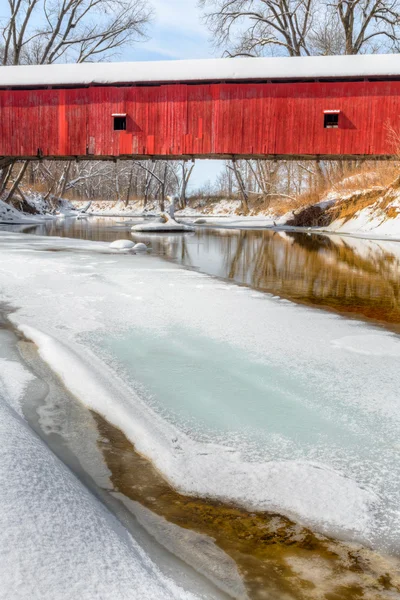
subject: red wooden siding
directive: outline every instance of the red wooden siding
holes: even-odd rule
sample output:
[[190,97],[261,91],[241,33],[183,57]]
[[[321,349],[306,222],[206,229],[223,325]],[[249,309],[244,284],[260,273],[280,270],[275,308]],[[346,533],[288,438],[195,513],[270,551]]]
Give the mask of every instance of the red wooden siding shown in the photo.
[[[0,156],[34,157],[40,153],[44,156],[56,157],[79,156],[107,157],[114,156],[178,156],[275,155],[301,156],[306,155],[390,155],[395,152],[387,130],[391,126],[398,130],[400,125],[400,81],[209,84],[117,87],[95,87],[71,89],[22,90],[0,90]],[[340,110],[339,129],[324,129],[324,110]],[[127,131],[113,131],[113,113],[127,113]]]

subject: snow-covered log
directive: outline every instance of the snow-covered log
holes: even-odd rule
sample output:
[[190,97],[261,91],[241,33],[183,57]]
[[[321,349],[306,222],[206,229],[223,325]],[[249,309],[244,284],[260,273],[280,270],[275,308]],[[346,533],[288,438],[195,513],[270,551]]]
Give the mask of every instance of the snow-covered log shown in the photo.
[[136,225],[132,227],[132,231],[136,232],[140,231],[149,232],[175,232],[194,231],[194,227],[180,223],[179,223],[172,218],[166,213],[162,213],[160,218],[157,222],[143,223]]

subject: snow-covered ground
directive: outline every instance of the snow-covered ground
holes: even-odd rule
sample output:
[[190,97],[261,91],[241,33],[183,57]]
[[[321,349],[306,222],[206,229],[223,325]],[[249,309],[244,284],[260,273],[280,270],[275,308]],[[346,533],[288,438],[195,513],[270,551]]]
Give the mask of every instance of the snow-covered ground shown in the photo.
[[[0,525],[1,533],[0,556],[0,599],[5,600],[95,600],[103,599],[136,600],[204,600],[210,596],[201,592],[201,587],[193,585],[191,591],[180,586],[162,572],[148,555],[119,522],[84,486],[29,427],[23,417],[20,403],[29,385],[35,378],[16,358],[8,347],[7,332],[0,332]],[[214,599],[220,598],[219,594],[211,594]]]
[[[278,216],[271,210],[257,215],[245,216],[239,216],[237,212],[240,206],[240,202],[236,200],[223,200],[219,202],[202,208],[194,209],[189,207],[175,213],[176,219],[181,222],[190,225],[219,228],[240,229],[260,229],[276,227],[292,229],[286,224],[293,219],[293,211]],[[371,238],[383,238],[400,239],[400,202],[395,200],[386,208],[393,209],[399,209],[399,217],[390,216],[378,206],[379,202],[355,212],[353,217],[344,219],[334,219],[330,225],[313,229],[335,233],[340,233]],[[97,216],[112,217],[140,217],[144,215],[141,203],[130,203],[127,207],[123,202],[117,203],[98,202],[94,203],[89,213],[93,217]],[[355,193],[340,193],[336,191],[328,193],[316,206],[326,209],[331,209],[339,202]],[[154,216],[159,212],[155,203],[144,216]],[[75,203],[79,209],[84,203]],[[147,229],[152,221],[146,223]]]
[[[316,217],[329,224],[312,228],[324,231],[345,234],[374,239],[400,239],[400,192],[399,181],[395,181],[389,186],[376,185],[376,173],[371,172],[354,175],[343,180],[334,188],[323,195],[321,201],[310,207],[304,207],[304,212],[311,208],[320,209],[324,212]],[[312,213],[309,218],[312,222],[316,218]],[[302,209],[297,209],[297,214],[301,215]],[[292,215],[288,215],[290,223]]]
[[400,239],[400,202],[394,207],[399,209],[399,213],[397,217],[393,217],[389,218],[379,207],[375,206],[368,207],[356,212],[352,218],[348,219],[338,219],[331,223],[325,230],[338,233],[344,233],[352,235],[360,235],[369,238],[387,238]]
[[[191,225],[202,225],[214,227],[234,229],[258,228],[273,227],[274,225],[284,225],[289,215],[277,216],[272,213],[243,217],[236,214],[241,204],[239,200],[222,200],[218,202],[209,205],[205,204],[203,208],[196,209],[189,207],[175,212],[175,217],[179,222]],[[142,202],[132,202],[127,206],[122,202],[94,202],[87,214],[93,217],[130,217],[135,218],[144,216],[147,217],[156,217],[160,211],[157,202],[150,205],[148,211],[143,212]],[[83,206],[83,202],[75,202],[74,204],[78,209]],[[146,231],[151,229],[147,229],[154,221],[146,221]],[[135,228],[139,232],[139,226]],[[167,202],[167,212],[169,207]],[[196,222],[201,219],[200,223]]]
[[67,200],[58,200],[58,209],[53,213],[50,212],[50,206],[43,196],[35,192],[27,192],[25,196],[26,201],[35,212],[35,214],[25,213],[18,210],[8,203],[0,200],[0,224],[13,225],[36,224],[40,224],[47,220],[52,220],[63,219],[67,217],[79,217],[82,210],[86,206],[83,203],[79,210],[75,209]]
[[389,550],[400,550],[398,431],[400,416],[398,399],[400,342],[396,336],[366,324],[300,306],[166,263],[154,257],[112,253],[106,244],[7,234],[0,239],[0,299],[18,308],[10,317],[39,347],[39,352],[75,395],[125,432],[140,452],[148,456],[172,483],[181,491],[234,501],[253,509],[268,509],[284,513],[320,530]]
[[22,213],[10,205],[0,200],[0,223],[9,224],[20,224],[39,223],[43,221],[43,217],[35,215],[29,215]]
[[[143,202],[141,201],[130,201],[128,205],[122,201],[94,201],[88,213],[95,216],[130,216],[134,217],[144,215],[154,215],[160,213],[159,200],[151,200],[147,205],[146,209],[143,209]],[[198,217],[204,214],[217,216],[235,215],[240,208],[241,204],[239,200],[231,200],[223,199],[217,202],[209,202],[205,201],[202,207],[197,208],[187,207],[182,210],[176,210],[174,214],[178,217]],[[84,207],[84,202],[75,200],[74,205],[78,208]],[[169,211],[170,204],[167,198],[166,203],[166,210]]]
[[[122,201],[94,201],[92,204],[88,213],[93,216],[98,216],[135,217],[143,214],[143,202],[136,202],[132,201],[127,205]],[[159,212],[158,206],[155,203],[149,206],[151,213]],[[79,209],[84,206],[84,201],[76,201],[72,204]]]

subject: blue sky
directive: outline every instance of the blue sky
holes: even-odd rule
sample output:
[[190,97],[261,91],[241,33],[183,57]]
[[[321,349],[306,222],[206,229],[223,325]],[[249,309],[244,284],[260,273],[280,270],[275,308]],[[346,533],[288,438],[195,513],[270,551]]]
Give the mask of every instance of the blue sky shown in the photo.
[[150,40],[144,44],[139,44],[128,53],[131,60],[160,60],[194,58],[211,58],[214,54],[209,39],[209,33],[201,20],[201,11],[197,8],[197,0],[150,0],[155,12],[154,21],[149,30]]
[[[201,12],[197,6],[197,0],[151,0],[155,13],[153,22],[149,30],[150,39],[145,43],[137,44],[133,49],[125,50],[119,60],[171,60],[178,59],[211,58],[215,55],[210,39],[210,34],[201,20]],[[213,181],[221,168],[221,162],[206,160],[201,161],[197,160],[192,176],[191,189],[198,187],[208,180]]]

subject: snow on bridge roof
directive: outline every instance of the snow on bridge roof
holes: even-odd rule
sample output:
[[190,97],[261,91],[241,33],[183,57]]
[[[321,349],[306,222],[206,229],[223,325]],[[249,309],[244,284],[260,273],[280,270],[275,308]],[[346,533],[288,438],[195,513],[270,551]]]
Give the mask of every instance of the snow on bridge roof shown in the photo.
[[191,60],[146,62],[59,64],[36,66],[10,66],[0,67],[0,87],[82,86],[91,85],[105,85],[137,83],[159,83],[215,81],[272,80],[314,79],[319,78],[329,79],[369,77],[400,77],[400,55],[382,55],[332,56],[317,57],[247,58]]

